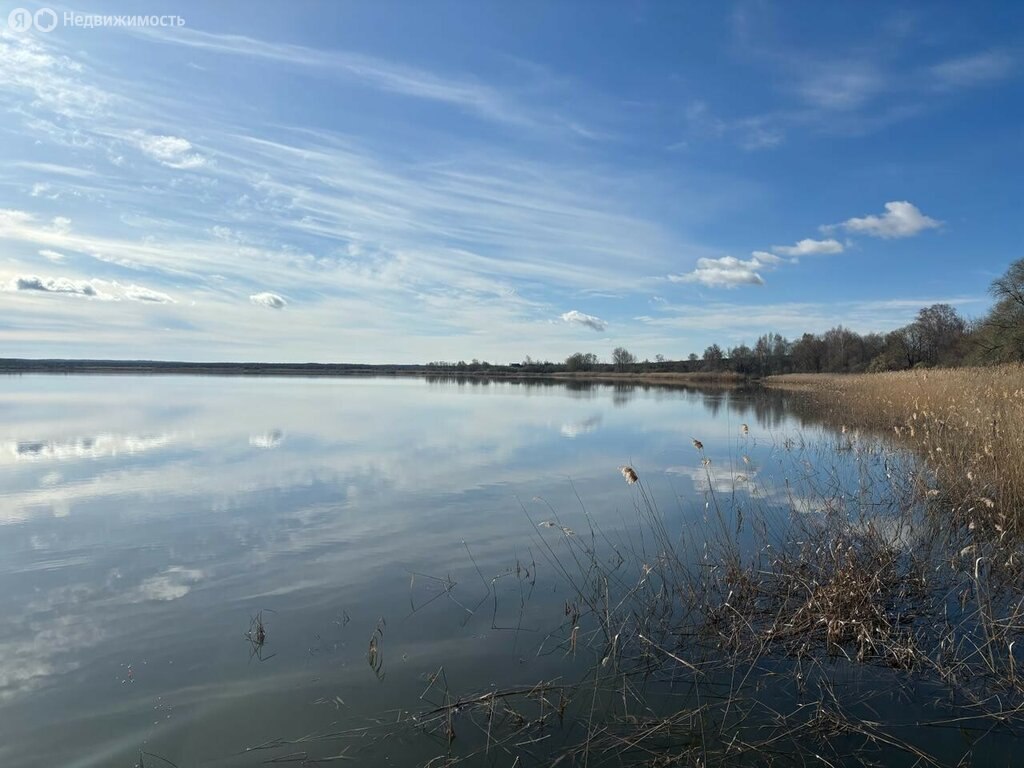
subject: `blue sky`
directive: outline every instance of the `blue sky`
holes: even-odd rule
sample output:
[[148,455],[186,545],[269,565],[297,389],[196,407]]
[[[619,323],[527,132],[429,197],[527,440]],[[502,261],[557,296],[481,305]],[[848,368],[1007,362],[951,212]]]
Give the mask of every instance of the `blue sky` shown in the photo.
[[946,300],[971,317],[986,311],[988,283],[1024,252],[1020,181],[1024,174],[1024,4],[880,3],[409,2],[168,2],[164,4],[99,3],[48,6],[62,14],[177,14],[182,27],[9,29],[6,19],[17,4],[0,1],[0,356],[394,362],[470,359],[562,358],[579,349],[605,357],[621,343],[642,357],[682,357],[711,343],[750,343],[763,332],[821,331],[840,323],[865,332],[904,324],[923,305]]

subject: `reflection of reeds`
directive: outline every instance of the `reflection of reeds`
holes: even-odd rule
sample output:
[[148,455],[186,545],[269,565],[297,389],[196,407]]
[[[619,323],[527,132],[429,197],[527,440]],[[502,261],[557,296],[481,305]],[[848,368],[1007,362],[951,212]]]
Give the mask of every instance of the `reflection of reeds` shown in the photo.
[[378,680],[383,680],[385,676],[382,644],[386,622],[382,616],[378,621],[372,634],[368,646],[367,658],[368,663]]
[[250,646],[250,660],[255,657],[260,661],[264,661],[272,658],[275,654],[264,655],[267,638],[267,631],[263,616],[265,610],[271,613],[268,609],[260,609],[250,620],[250,625],[245,637]]

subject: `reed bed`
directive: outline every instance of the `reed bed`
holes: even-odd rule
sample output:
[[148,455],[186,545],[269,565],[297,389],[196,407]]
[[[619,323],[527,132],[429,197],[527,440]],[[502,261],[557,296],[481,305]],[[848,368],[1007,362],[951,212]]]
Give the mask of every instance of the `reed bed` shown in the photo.
[[937,369],[853,375],[799,374],[770,377],[768,384],[801,392],[813,417],[831,424],[891,434],[923,456],[938,480],[937,492],[952,521],[981,528],[997,536],[1020,536],[1024,531],[1024,423],[1024,367],[1016,364],[984,368]]

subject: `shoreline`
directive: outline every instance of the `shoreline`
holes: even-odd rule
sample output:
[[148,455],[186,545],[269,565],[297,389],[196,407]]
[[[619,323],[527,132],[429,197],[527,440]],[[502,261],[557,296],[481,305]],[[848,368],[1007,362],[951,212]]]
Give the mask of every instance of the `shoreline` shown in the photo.
[[153,361],[0,359],[0,375],[170,375],[325,378],[368,377],[409,377],[522,381],[541,380],[569,382],[582,381],[600,383],[645,383],[665,385],[703,384],[740,385],[750,383],[757,380],[733,373],[646,371],[625,372],[607,371],[522,371],[506,367],[474,371],[413,365],[386,365],[331,363],[257,363]]

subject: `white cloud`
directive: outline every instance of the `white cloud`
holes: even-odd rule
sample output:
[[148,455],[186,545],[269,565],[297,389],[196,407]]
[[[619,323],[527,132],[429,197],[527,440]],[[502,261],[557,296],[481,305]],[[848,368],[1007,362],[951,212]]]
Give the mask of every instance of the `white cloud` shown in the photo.
[[282,309],[287,305],[287,301],[281,296],[277,294],[269,292],[262,292],[250,296],[249,298],[252,303],[261,306],[274,309]]
[[794,257],[810,255],[841,253],[844,249],[843,244],[834,239],[818,240],[808,239],[799,240],[794,246],[772,246],[773,253]]
[[108,298],[99,292],[92,281],[80,280],[74,280],[66,278],[46,278],[33,275],[22,275],[15,278],[9,283],[7,289],[13,291],[32,291],[78,295],[93,298]]
[[1011,72],[1015,64],[1013,57],[1003,51],[990,51],[982,53],[950,59],[931,68],[931,72],[939,86],[945,88],[956,88],[983,85],[1005,77]]
[[[839,226],[849,231],[886,239],[909,237],[928,229],[938,228],[942,223],[923,214],[916,206],[906,201],[894,201],[885,203],[886,212],[880,216],[874,215],[848,219]],[[826,231],[835,227],[825,227]]]
[[668,275],[670,282],[684,283],[698,282],[709,287],[723,287],[730,288],[742,285],[764,285],[764,280],[759,272],[773,269],[782,260],[773,254],[761,251],[754,251],[751,259],[745,261],[731,256],[725,256],[717,259],[703,258],[699,259],[693,272],[682,275]]
[[751,253],[752,257],[763,267],[773,267],[783,262],[784,260],[775,254],[765,251],[758,250]]
[[38,250],[39,255],[53,262],[58,263],[63,262],[65,258],[63,254],[53,250],[47,249]]
[[174,303],[174,299],[167,294],[141,286],[132,284],[124,287],[124,294],[125,298],[136,301],[158,303]]
[[43,182],[38,182],[33,184],[30,192],[30,196],[35,197],[43,197],[49,199],[56,199],[59,197],[58,193],[51,192],[52,188],[50,184]]
[[605,330],[607,326],[607,322],[597,317],[583,313],[577,310],[572,310],[561,315],[562,321],[571,324],[580,325],[591,328],[595,331],[600,332]]
[[21,227],[30,224],[34,217],[30,213],[23,211],[11,209],[0,209],[0,235],[7,235],[12,234]]
[[237,232],[226,226],[216,225],[209,230],[215,239],[227,242],[236,242],[240,239]]
[[137,138],[138,146],[146,155],[167,167],[185,170],[201,168],[207,164],[207,159],[193,151],[193,145],[187,140],[176,136],[140,134]]
[[149,303],[174,303],[174,299],[167,294],[134,284],[122,285],[117,282],[109,282],[97,279],[79,279],[63,277],[44,277],[29,274],[16,276],[3,286],[3,290],[15,292],[35,292],[81,296],[87,298],[108,301],[118,301],[125,300]]

